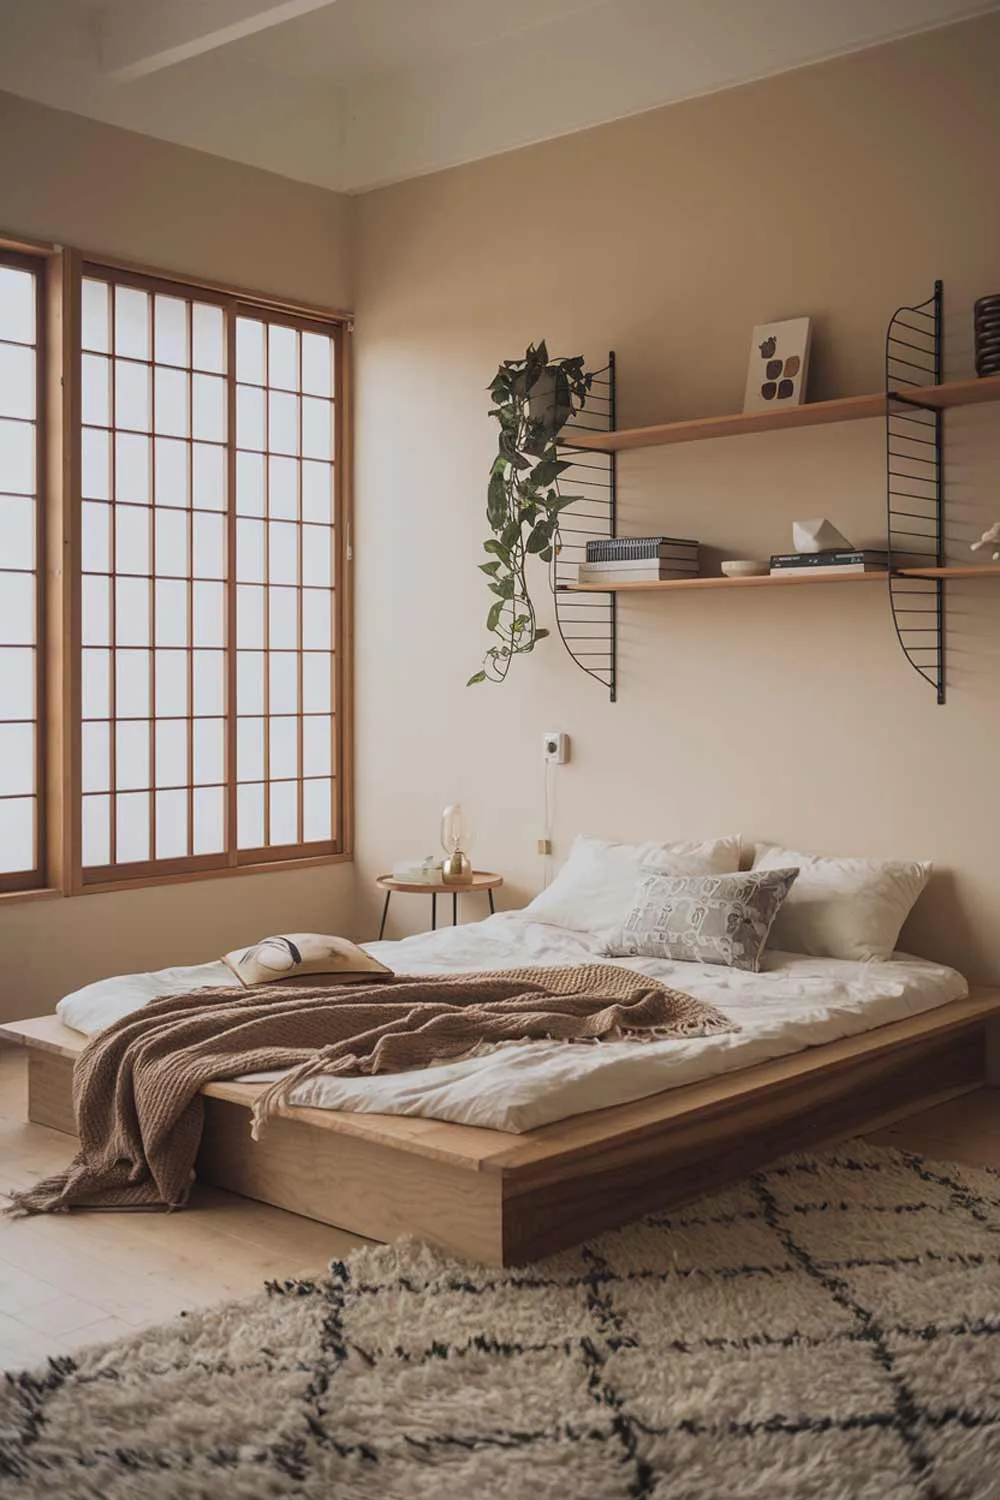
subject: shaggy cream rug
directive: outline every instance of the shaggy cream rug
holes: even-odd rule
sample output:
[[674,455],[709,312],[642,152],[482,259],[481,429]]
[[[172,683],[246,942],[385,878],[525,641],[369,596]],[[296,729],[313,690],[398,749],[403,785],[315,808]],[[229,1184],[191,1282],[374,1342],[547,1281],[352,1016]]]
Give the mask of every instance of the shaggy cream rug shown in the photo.
[[604,1236],[587,1246],[513,1273],[473,1268],[415,1243],[358,1252],[320,1283],[287,1282],[249,1301],[227,1305],[8,1380],[0,1392],[0,1492],[5,1500],[280,1500],[798,1500],[996,1500],[1000,1480],[1000,1175],[921,1160],[856,1142],[823,1155],[795,1157],[719,1196]]

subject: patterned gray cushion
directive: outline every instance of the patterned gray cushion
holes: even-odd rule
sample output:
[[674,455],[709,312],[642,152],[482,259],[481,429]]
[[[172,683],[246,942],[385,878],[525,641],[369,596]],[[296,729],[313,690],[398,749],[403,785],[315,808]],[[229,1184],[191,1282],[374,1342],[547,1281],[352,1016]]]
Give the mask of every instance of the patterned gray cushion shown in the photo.
[[648,872],[639,880],[633,904],[619,936],[608,945],[608,956],[638,956],[714,964],[756,972],[771,926],[798,873],[795,868],[701,876],[683,876]]

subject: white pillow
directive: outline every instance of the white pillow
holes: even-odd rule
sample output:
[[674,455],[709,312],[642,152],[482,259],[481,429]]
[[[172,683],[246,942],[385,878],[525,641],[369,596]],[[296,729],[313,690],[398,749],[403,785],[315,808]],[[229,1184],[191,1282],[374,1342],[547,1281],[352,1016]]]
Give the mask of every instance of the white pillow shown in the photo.
[[736,872],[739,868],[741,842],[739,836],[698,842],[624,844],[578,835],[567,859],[551,884],[528,904],[523,913],[536,921],[605,936],[618,932],[630,910],[642,870],[681,875],[701,875]]
[[932,867],[930,862],[826,857],[816,856],[771,845],[757,845],[753,869],[798,868],[799,874],[771,929],[768,947],[783,951],[859,961],[890,958],[905,919],[927,883]]

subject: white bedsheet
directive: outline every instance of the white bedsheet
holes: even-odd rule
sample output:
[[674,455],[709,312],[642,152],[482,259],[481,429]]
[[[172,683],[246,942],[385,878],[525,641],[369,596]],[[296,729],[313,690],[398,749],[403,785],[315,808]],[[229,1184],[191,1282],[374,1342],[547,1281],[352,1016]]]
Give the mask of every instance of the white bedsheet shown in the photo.
[[[897,953],[891,961],[854,962],[778,953],[765,954],[763,973],[755,974],[714,966],[645,959],[615,960],[715,1004],[743,1028],[728,1034],[644,1044],[616,1043],[588,1046],[536,1042],[506,1046],[484,1056],[400,1074],[360,1078],[318,1077],[297,1087],[291,1102],[317,1107],[427,1116],[519,1133],[579,1113],[624,1102],[762,1062],[930,1010],[967,993],[966,982],[955,970]],[[367,951],[400,973],[426,973],[587,962],[600,957],[600,941],[583,933],[528,920],[517,913],[501,913],[484,921],[392,942],[370,943]],[[101,996],[102,985],[90,986],[61,1001],[57,1009],[65,1024],[90,1033],[171,990],[220,984],[218,963],[106,981],[114,992]]]

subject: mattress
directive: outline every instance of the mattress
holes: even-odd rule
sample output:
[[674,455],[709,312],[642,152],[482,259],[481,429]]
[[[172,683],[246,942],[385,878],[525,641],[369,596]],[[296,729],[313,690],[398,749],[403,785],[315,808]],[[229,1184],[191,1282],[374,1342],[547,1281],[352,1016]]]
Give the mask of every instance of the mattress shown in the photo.
[[[967,983],[954,969],[898,953],[889,961],[856,962],[768,952],[761,973],[753,974],[718,966],[643,959],[614,960],[716,1005],[742,1029],[721,1035],[646,1043],[615,1042],[586,1046],[555,1042],[513,1043],[485,1055],[400,1074],[353,1078],[319,1076],[296,1087],[289,1102],[321,1108],[422,1116],[519,1133],[577,1114],[623,1103],[771,1060],[920,1014],[968,994]],[[501,913],[478,923],[440,929],[400,941],[367,944],[369,953],[398,972],[415,974],[510,969],[527,965],[585,963],[601,958],[601,940],[584,933],[529,920],[519,913]],[[215,963],[101,981],[62,999],[56,1010],[66,1025],[90,1035],[163,994],[230,983],[233,977],[223,964]],[[247,1081],[275,1078],[277,1073],[248,1075]]]

